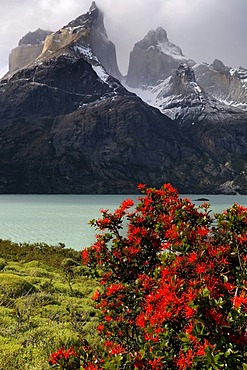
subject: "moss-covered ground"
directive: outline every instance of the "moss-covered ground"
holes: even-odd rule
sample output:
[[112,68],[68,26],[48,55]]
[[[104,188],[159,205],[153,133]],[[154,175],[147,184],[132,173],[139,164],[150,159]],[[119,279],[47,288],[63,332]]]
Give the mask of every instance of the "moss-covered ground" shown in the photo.
[[25,244],[21,245],[0,239],[0,370],[45,370],[50,368],[47,360],[51,352],[62,346],[66,347],[75,345],[81,337],[91,341],[97,341],[96,327],[98,323],[97,318],[97,311],[91,297],[98,286],[98,282],[89,278],[87,269],[80,265],[80,253],[71,249],[66,249],[63,245],[55,246],[49,246],[45,244]]

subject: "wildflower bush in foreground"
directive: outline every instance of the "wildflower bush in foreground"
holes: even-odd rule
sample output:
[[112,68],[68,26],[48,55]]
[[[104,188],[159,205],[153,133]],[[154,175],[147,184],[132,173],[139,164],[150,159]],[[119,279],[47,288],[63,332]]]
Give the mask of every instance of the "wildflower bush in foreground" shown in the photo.
[[[100,279],[102,291],[96,291],[93,297],[101,313],[98,331],[101,340],[98,348],[92,347],[83,340],[79,348],[61,350],[51,355],[50,362],[56,369],[82,369],[86,370],[105,369],[180,369],[247,369],[247,209],[236,204],[221,214],[217,214],[211,217],[208,203],[197,207],[187,199],[180,199],[176,190],[167,183],[160,190],[138,185],[143,196],[139,198],[139,203],[135,208],[132,200],[126,200],[112,213],[107,210],[102,210],[102,218],[91,222],[100,232],[92,246],[82,252],[83,264],[89,267],[92,274]],[[127,233],[124,230],[126,221],[127,219]]]

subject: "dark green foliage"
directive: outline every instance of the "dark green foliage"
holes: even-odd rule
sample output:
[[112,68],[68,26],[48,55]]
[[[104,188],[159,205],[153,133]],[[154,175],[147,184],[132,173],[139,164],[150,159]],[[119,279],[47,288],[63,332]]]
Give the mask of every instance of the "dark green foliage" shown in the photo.
[[70,249],[65,248],[63,244],[60,244],[56,246],[50,246],[44,243],[40,243],[28,244],[26,243],[22,244],[14,243],[8,240],[4,240],[0,239],[0,257],[4,258],[7,261],[20,261],[29,262],[34,260],[38,260],[39,262],[43,262],[47,265],[54,267],[60,267],[62,262],[66,258],[71,258],[79,263],[80,263],[80,252]]

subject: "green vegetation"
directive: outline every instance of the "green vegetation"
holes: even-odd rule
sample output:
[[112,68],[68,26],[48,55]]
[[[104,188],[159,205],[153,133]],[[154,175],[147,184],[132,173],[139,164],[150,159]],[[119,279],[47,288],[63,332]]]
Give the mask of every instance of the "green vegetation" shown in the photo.
[[98,285],[96,281],[89,278],[88,268],[81,266],[81,258],[80,253],[71,249],[66,249],[63,245],[55,246],[49,246],[45,244],[25,244],[21,245],[4,240],[0,240],[0,366],[0,370],[45,370],[50,368],[47,360],[51,352],[61,346],[68,347],[75,345],[83,338],[96,341],[95,327],[98,325],[97,312],[91,297]]

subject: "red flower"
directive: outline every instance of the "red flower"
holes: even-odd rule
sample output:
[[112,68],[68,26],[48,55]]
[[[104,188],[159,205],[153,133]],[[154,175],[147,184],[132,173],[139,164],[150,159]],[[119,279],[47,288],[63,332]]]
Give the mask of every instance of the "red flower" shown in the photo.
[[192,317],[193,317],[194,313],[195,315],[196,310],[186,305],[184,309],[185,315],[186,318],[188,319]]
[[145,327],[145,317],[144,313],[140,313],[136,318],[136,325],[143,328]]
[[234,308],[238,308],[242,305],[246,305],[247,307],[247,299],[246,294],[247,293],[243,292],[239,295],[241,296],[237,296],[237,295],[232,298],[233,306]]
[[100,333],[101,332],[104,330],[104,326],[101,322],[97,327],[97,329]]
[[83,367],[84,370],[100,370],[103,369],[98,366],[98,365],[90,363]]
[[205,351],[207,347],[209,347],[213,348],[213,345],[210,343],[209,342],[207,339],[204,339],[204,343],[201,345],[199,347],[196,353],[197,356],[205,356],[206,351]]
[[48,360],[51,365],[54,365],[59,363],[59,360],[63,359],[67,360],[68,359],[72,356],[76,356],[76,354],[73,348],[68,348],[70,349],[66,350],[62,347],[56,352],[53,352],[50,356],[49,360]]
[[92,300],[98,301],[96,300],[98,300],[100,296],[100,293],[97,289],[94,293],[93,298],[92,296]]
[[178,365],[179,370],[184,370],[191,367],[193,356],[194,358],[193,353],[191,349],[189,349],[186,353],[185,355],[182,351],[180,352],[178,360],[176,362],[177,367]]
[[162,363],[161,358],[156,358],[152,360],[150,360],[149,359],[148,364],[151,365],[151,369],[154,370],[162,369],[163,368],[163,364]]
[[107,293],[106,291],[107,296],[109,296],[115,293],[124,289],[124,287],[121,283],[117,283],[115,284],[111,284],[107,289]]
[[124,200],[121,204],[121,208],[125,210],[126,209],[132,207],[134,205],[134,201],[131,199],[128,199]]
[[89,260],[88,249],[84,249],[81,254],[82,258],[83,265],[84,264],[86,265],[87,264]]
[[144,191],[146,189],[146,185],[141,183],[140,182],[137,186],[137,187],[140,191]]
[[206,270],[207,265],[204,263],[200,263],[200,264],[198,263],[195,269],[195,270],[197,274],[201,274],[205,272]]

